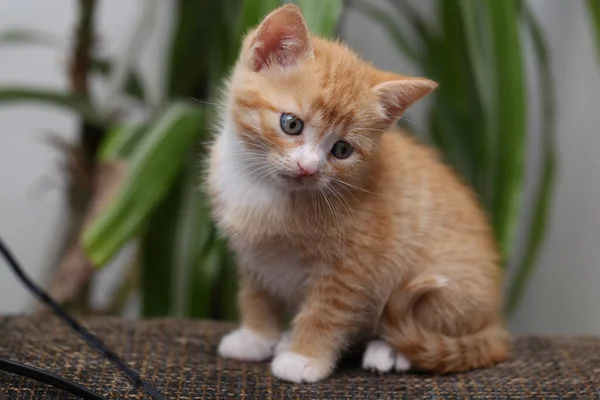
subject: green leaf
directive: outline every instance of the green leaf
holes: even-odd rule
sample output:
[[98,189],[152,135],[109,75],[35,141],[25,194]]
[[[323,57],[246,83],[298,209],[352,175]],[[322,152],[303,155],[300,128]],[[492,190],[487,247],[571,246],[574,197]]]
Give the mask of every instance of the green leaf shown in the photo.
[[556,170],[555,125],[556,115],[555,110],[556,106],[550,59],[548,49],[539,23],[528,8],[523,6],[525,25],[530,31],[539,69],[538,79],[539,77],[540,97],[542,101],[542,144],[541,177],[532,204],[535,205],[529,226],[530,231],[524,256],[518,265],[516,272],[509,286],[505,313],[510,316],[517,310],[535,266],[539,253],[547,232],[548,219],[554,192]]
[[147,226],[140,238],[140,245],[139,258],[141,273],[141,306],[142,316],[146,318],[164,317],[172,315],[173,301],[174,277],[172,271],[173,252],[176,246],[175,239],[178,222],[176,216],[178,207],[180,203],[180,196],[182,180],[180,175],[177,181],[148,217],[146,222]]
[[219,290],[218,283],[222,268],[224,254],[221,248],[216,241],[216,232],[211,225],[210,234],[206,242],[199,263],[193,268],[188,288],[190,293],[188,307],[188,317],[195,318],[210,319],[215,318],[215,295]]
[[189,150],[202,127],[203,121],[203,109],[184,103],[177,103],[169,108],[161,118],[143,135],[143,139],[131,157],[128,166],[129,172],[121,189],[113,200],[84,233],[83,243],[87,256],[94,265],[101,266],[108,262],[121,247],[138,233],[154,209],[169,191],[181,170]]
[[100,161],[108,161],[118,159],[128,159],[133,153],[142,139],[145,132],[146,132],[148,124],[144,123],[139,124],[132,124],[115,127],[108,131],[100,146],[98,157]]
[[488,210],[492,209],[494,194],[494,181],[496,162],[496,140],[494,128],[496,124],[495,120],[493,92],[493,82],[491,78],[495,68],[486,52],[492,45],[485,40],[490,38],[482,33],[481,24],[485,19],[486,15],[479,12],[482,4],[476,0],[459,0],[458,5],[463,23],[465,34],[466,43],[468,47],[468,59],[470,63],[477,102],[481,109],[482,132],[476,132],[472,140],[478,144],[480,154],[477,167],[480,173],[475,183],[481,194],[482,200],[486,203]]
[[[177,216],[178,222],[177,234],[175,238],[176,247],[173,262],[171,266],[175,275],[174,300],[174,315],[178,317],[189,316],[189,306],[192,295],[195,291],[202,292],[209,290],[213,286],[210,271],[198,271],[201,266],[202,257],[213,236],[211,219],[207,200],[204,194],[198,168],[204,154],[199,151],[194,151],[192,160],[188,164],[180,203]],[[201,272],[204,279],[200,282],[192,278],[197,276],[197,272]],[[192,280],[196,283],[196,287],[190,288],[188,283]],[[202,317],[208,318],[209,314]]]
[[27,29],[13,29],[0,32],[0,46],[5,45],[25,44],[34,45],[42,45],[56,47],[61,47],[61,40],[49,33],[36,31]]
[[104,126],[107,122],[101,115],[97,113],[93,106],[87,101],[80,98],[75,95],[47,89],[39,89],[20,87],[0,87],[0,105],[7,104],[11,104],[29,102],[36,102],[49,105],[55,107],[63,108],[74,112],[87,121],[98,126]]
[[282,0],[247,0],[243,2],[241,14],[241,20],[239,32],[240,35],[245,34],[248,29],[252,27],[256,27],[271,11],[282,5]]
[[325,37],[331,37],[335,35],[343,8],[343,2],[340,0],[326,0],[322,1],[306,0],[295,0],[295,2],[302,11],[310,31],[314,34]]
[[222,239],[218,245],[218,246],[218,247],[222,254],[221,259],[221,272],[220,313],[219,318],[229,321],[236,321],[239,315],[237,305],[237,294],[238,290],[237,271],[232,253],[228,252],[226,244]]
[[515,238],[522,204],[526,137],[526,105],[525,84],[519,28],[518,7],[517,0],[485,0],[489,17],[494,57],[494,63],[496,67],[494,81],[496,103],[495,116],[498,153],[498,164],[495,181],[497,186],[493,217],[494,225],[503,256],[508,258],[512,255],[516,240]]
[[213,290],[215,278],[211,279],[215,272],[211,272],[210,266],[204,266],[203,261],[212,243],[214,234],[203,194],[199,187],[198,160],[199,152],[192,150],[187,158],[186,169],[177,179],[177,183],[152,214],[149,220],[148,227],[142,235],[142,270],[144,275],[142,288],[144,317],[164,316],[209,318],[211,314],[197,311],[206,309],[210,310],[211,305],[210,296]]
[[597,49],[598,56],[600,57],[600,0],[588,0],[588,7],[592,25],[594,30]]
[[211,63],[216,62],[212,57],[218,57],[213,42],[219,42],[223,39],[215,35],[219,25],[221,12],[218,8],[223,6],[223,1],[219,2],[190,0],[179,0],[174,33],[172,37],[169,59],[169,67],[166,93],[171,98],[186,98],[200,94],[204,99],[209,90]]

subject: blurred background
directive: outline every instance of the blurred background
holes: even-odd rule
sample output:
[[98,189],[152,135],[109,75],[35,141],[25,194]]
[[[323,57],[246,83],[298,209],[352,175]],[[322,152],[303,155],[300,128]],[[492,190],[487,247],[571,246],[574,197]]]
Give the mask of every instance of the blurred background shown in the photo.
[[[210,143],[220,83],[236,58],[241,34],[283,1],[277,0],[9,0],[0,2],[0,233],[32,276],[74,313],[138,316],[234,319],[236,282],[232,257],[213,229],[200,187],[200,170],[206,143]],[[409,75],[424,75],[441,83],[436,93],[410,110],[400,124],[439,150],[475,189],[491,218],[506,267],[506,313],[512,332],[600,334],[600,209],[600,158],[596,156],[600,143],[600,0],[375,0],[371,1],[297,0],[313,32],[330,37],[337,36],[378,67]],[[0,260],[0,313],[36,312],[34,301]]]

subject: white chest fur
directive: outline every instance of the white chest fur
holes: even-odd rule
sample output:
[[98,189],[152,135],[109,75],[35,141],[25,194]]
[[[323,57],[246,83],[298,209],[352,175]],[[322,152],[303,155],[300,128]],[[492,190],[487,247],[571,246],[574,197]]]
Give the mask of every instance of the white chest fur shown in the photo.
[[241,263],[241,267],[248,268],[267,290],[293,307],[303,298],[303,291],[311,266],[306,264],[294,254],[284,249],[274,249],[268,253],[262,252],[259,254],[253,251],[242,251],[239,256]]
[[289,204],[285,195],[272,185],[251,175],[244,160],[244,150],[232,131],[226,130],[230,125],[226,122],[213,149],[209,179],[212,191],[218,198],[217,222],[221,229],[229,236],[230,242],[235,249],[240,267],[248,268],[257,279],[271,292],[292,305],[299,300],[310,268],[294,251],[293,246],[279,240],[277,244],[271,242],[272,238],[281,236],[289,230],[286,215],[289,215]]

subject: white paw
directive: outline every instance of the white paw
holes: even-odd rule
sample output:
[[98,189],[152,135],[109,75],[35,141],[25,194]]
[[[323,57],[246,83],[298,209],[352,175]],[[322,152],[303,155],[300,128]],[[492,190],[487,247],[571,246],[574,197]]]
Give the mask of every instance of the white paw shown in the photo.
[[401,354],[397,352],[394,348],[384,341],[380,340],[374,340],[369,342],[363,356],[363,369],[385,373],[389,372],[393,368],[397,371],[407,371],[410,367],[410,361]]
[[234,331],[223,337],[218,348],[218,352],[222,357],[246,361],[262,361],[269,358],[273,355],[273,349],[275,345],[275,341],[265,339],[245,328],[241,328]]
[[272,363],[272,373],[278,378],[287,381],[299,383],[306,382],[310,383],[320,381],[326,378],[331,372],[331,368],[327,363],[289,351],[285,351],[275,357]]
[[411,362],[402,354],[400,353],[396,353],[395,363],[394,365],[395,371],[400,372],[405,372],[409,370],[411,366]]
[[275,348],[274,355],[278,355],[288,350],[291,346],[292,339],[292,335],[290,331],[288,331],[283,333]]
[[389,372],[394,365],[395,359],[395,350],[384,341],[380,340],[374,340],[369,342],[363,356],[363,369],[381,372]]

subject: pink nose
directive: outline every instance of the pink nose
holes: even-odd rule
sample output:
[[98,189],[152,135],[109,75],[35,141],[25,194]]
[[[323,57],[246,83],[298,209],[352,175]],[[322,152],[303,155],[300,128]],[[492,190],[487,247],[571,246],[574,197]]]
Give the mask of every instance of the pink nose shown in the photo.
[[318,166],[304,165],[299,162],[298,161],[298,165],[300,170],[299,175],[302,176],[311,176],[316,174],[318,170],[317,167]]

